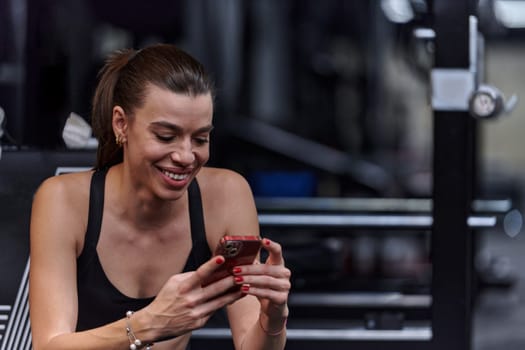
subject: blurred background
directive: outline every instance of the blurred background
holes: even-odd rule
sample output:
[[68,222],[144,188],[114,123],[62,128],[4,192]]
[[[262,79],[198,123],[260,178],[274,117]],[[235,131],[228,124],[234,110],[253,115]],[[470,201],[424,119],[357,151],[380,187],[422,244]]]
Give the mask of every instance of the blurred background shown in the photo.
[[[423,215],[431,212],[433,161],[433,116],[430,75],[434,60],[432,0],[255,0],[147,0],[0,0],[0,152],[0,264],[7,270],[2,275],[0,297],[7,324],[28,255],[28,222],[32,193],[43,179],[54,174],[57,167],[90,167],[94,161],[94,148],[67,148],[62,135],[66,121],[73,112],[89,124],[91,103],[97,73],[108,53],[121,48],[139,48],[155,42],[175,43],[206,64],[218,87],[210,165],[236,169],[250,181],[261,214],[290,213],[380,214],[405,213]],[[345,329],[359,325],[365,329],[402,329],[408,325],[425,325],[432,291],[431,229],[374,228],[373,221],[351,227],[290,227],[271,223],[263,227],[263,233],[284,243],[288,263],[294,272],[291,327]],[[525,344],[522,328],[525,324],[524,304],[521,214],[525,176],[525,154],[522,143],[525,126],[525,105],[519,102],[510,114],[480,122],[477,129],[476,197],[504,206],[497,210],[498,225],[476,231],[473,267],[473,347],[477,349],[522,349]],[[482,77],[508,96],[525,97],[525,1],[471,0],[482,40]],[[406,297],[394,307],[384,299]]]

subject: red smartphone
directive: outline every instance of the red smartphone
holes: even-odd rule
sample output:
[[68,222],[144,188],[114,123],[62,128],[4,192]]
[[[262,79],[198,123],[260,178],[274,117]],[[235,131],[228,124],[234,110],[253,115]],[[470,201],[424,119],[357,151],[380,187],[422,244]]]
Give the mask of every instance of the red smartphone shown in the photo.
[[225,235],[220,240],[214,252],[214,255],[221,255],[225,258],[225,262],[221,266],[210,278],[203,283],[204,286],[232,274],[232,270],[234,266],[248,265],[252,264],[255,260],[261,248],[261,238],[257,236]]

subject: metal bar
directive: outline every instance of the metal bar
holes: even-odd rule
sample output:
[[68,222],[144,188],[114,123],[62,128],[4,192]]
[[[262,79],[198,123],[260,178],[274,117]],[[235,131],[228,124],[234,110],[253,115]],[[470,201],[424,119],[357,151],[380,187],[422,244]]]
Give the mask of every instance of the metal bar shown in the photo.
[[235,136],[273,151],[330,173],[350,176],[356,181],[379,192],[383,192],[387,188],[393,184],[393,178],[385,170],[376,164],[352,157],[347,153],[310,140],[255,119],[241,118],[236,120],[234,124],[229,125],[229,131]]
[[313,306],[332,307],[370,307],[387,308],[391,307],[404,308],[423,308],[430,307],[432,303],[432,297],[429,295],[407,295],[397,292],[373,293],[294,293],[289,296],[289,306],[304,306],[309,307]]
[[[424,213],[432,211],[432,199],[424,198],[349,198],[327,197],[258,197],[255,199],[258,210],[263,211],[316,211],[320,212],[339,211],[382,212],[405,212]],[[495,199],[491,200],[483,199],[477,199],[472,202],[472,211],[482,213],[506,213],[512,209],[512,201],[508,199]]]
[[[350,343],[349,342],[334,340],[312,340],[288,339],[286,346],[286,350],[317,350],[321,349],[340,350],[348,350],[349,348],[353,348],[361,350],[383,350],[387,349],[392,350],[421,350],[429,347],[430,343],[428,340],[420,341],[398,341],[387,343],[383,341],[354,341]],[[209,350],[209,340],[205,339],[191,339],[191,350]],[[232,348],[231,339],[215,339],[213,342],[214,348],[223,349],[228,349]]]
[[318,197],[299,198],[283,197],[257,197],[256,202],[258,210],[292,210],[297,211],[302,210],[325,211],[390,211],[427,212],[431,212],[431,200],[427,199],[413,199],[391,198],[330,198],[326,197],[322,198]]
[[80,166],[76,166],[71,167],[63,166],[58,166],[55,171],[55,175],[59,175],[64,174],[78,172],[92,170],[93,168],[94,167]]
[[[431,215],[365,215],[343,214],[259,214],[259,225],[264,226],[295,227],[338,227],[388,229],[431,229],[434,221]],[[473,228],[485,228],[494,227],[498,221],[495,216],[472,216],[465,219],[465,224]]]
[[[428,327],[407,327],[401,330],[368,330],[363,328],[347,329],[301,329],[289,328],[287,331],[287,340],[319,340],[342,341],[430,341],[432,338],[432,328]],[[228,328],[203,328],[192,332],[192,338],[219,339],[231,338],[231,330]]]
[[512,210],[512,201],[507,199],[495,200],[483,200],[479,199],[473,201],[472,208],[474,212],[498,213],[506,213]]
[[[433,266],[432,281],[432,308],[433,350],[471,350],[472,316],[471,308],[472,250],[472,231],[467,222],[473,197],[473,187],[476,182],[475,173],[475,121],[470,116],[467,110],[448,110],[444,108],[439,110],[434,110],[433,189],[433,215],[434,221],[431,242],[431,257]],[[436,33],[434,63],[437,69],[457,69],[470,70],[471,58],[470,52],[471,24],[468,17],[473,13],[473,1],[441,0],[432,2],[434,23],[434,29]]]

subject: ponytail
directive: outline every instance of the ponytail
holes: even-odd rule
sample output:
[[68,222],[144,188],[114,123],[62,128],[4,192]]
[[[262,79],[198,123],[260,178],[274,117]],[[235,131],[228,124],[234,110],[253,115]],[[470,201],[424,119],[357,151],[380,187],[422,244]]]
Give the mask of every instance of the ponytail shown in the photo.
[[117,145],[112,126],[112,112],[115,105],[114,96],[115,89],[119,79],[120,73],[123,68],[134,55],[134,50],[128,49],[126,50],[118,51],[110,56],[99,73],[99,82],[92,101],[92,113],[91,117],[93,132],[98,141],[97,158],[95,168],[98,169],[111,166],[123,161],[122,147]]

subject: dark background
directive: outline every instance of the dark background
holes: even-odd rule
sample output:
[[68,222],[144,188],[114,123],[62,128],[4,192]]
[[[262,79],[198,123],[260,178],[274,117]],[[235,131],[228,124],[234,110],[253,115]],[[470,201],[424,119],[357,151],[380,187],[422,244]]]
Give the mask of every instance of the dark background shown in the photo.
[[[428,77],[433,58],[432,41],[414,40],[413,29],[432,26],[431,1],[409,1],[414,16],[407,23],[395,23],[378,1],[328,0],[226,0],[146,1],[0,0],[0,105],[6,112],[0,164],[0,265],[3,269],[0,285],[0,304],[12,303],[28,256],[28,230],[32,195],[42,180],[54,174],[57,166],[92,166],[94,150],[68,151],[60,134],[71,111],[90,121],[90,102],[99,69],[110,50],[128,47],[139,48],[152,42],[169,42],[181,46],[203,62],[217,81],[218,95],[215,113],[211,165],[233,168],[248,178],[257,198],[277,196],[353,198],[428,198],[432,192],[432,115]],[[271,230],[266,232],[285,244],[288,263],[294,271],[294,291],[370,292],[378,291],[429,292],[430,274],[429,232],[374,232],[366,230],[333,233],[321,230]],[[479,350],[507,344],[507,349],[519,349],[522,319],[517,312],[522,300],[519,274],[521,237],[508,237],[500,227],[479,234],[479,261],[493,279],[480,287],[476,311],[476,345]],[[522,195],[521,176],[514,165],[495,166],[483,158],[479,168],[479,196],[511,199],[517,208],[521,207]],[[489,45],[488,68],[495,66],[489,59],[505,57],[492,54],[522,47],[523,30],[505,28],[494,19],[489,1],[479,1],[480,27]],[[480,153],[487,149],[486,134],[481,134]],[[501,327],[508,320],[515,320],[513,326]],[[487,71],[489,78],[497,78],[497,72]],[[496,143],[507,142],[504,135]]]

